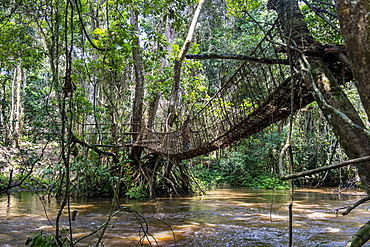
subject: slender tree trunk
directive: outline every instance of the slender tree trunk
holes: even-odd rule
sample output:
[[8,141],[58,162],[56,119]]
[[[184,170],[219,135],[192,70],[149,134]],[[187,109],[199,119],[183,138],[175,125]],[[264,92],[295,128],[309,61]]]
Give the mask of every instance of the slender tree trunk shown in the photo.
[[9,117],[9,121],[10,139],[10,144],[13,144],[14,137],[14,133],[15,111],[15,96],[14,98],[15,92],[15,85],[17,68],[15,68],[14,71],[13,78],[11,82],[10,91],[10,102]]
[[[144,68],[140,52],[139,26],[138,12],[137,14],[134,7],[132,8],[131,13],[130,21],[134,28],[135,36],[132,42],[132,54],[134,62],[135,78],[136,85],[133,105],[132,120],[133,143],[137,140],[139,131],[140,131],[142,120],[143,111],[144,89]],[[141,153],[142,152],[142,148],[134,146],[131,153],[131,159],[135,162],[139,162]]]
[[16,133],[16,138],[15,142],[18,147],[21,136],[25,133],[23,132],[24,122],[24,114],[23,101],[24,97],[23,97],[25,78],[25,74],[23,69],[21,65],[19,65],[19,69],[17,77],[16,96],[16,127],[15,125]]
[[196,10],[191,24],[184,44],[178,57],[176,58],[174,68],[174,75],[171,92],[169,99],[168,114],[168,122],[169,126],[172,126],[176,118],[176,111],[179,101],[180,80],[181,78],[181,70],[182,64],[186,54],[190,47],[192,41],[199,15],[205,0],[199,0],[198,6]]
[[149,128],[153,128],[154,126],[156,116],[158,109],[161,96],[161,94],[159,93],[155,93],[155,95],[153,99],[149,104],[148,121],[147,125],[148,125]]
[[21,94],[23,78],[23,71],[20,65],[17,65],[15,69],[11,86],[11,101],[9,117],[9,122],[11,137],[11,142],[12,146],[17,147],[19,146],[19,140],[21,136],[22,125],[23,119],[23,107]]
[[[158,110],[159,104],[161,97],[161,92],[157,92],[154,97],[152,101],[149,103],[148,122],[148,126],[152,127],[155,121],[156,115]],[[168,44],[166,48],[168,54],[170,54],[172,49],[172,43],[173,45],[175,31],[173,27],[172,26],[172,21],[167,18],[166,19],[164,30],[164,36]],[[169,65],[167,57],[166,57],[162,59],[159,73],[163,75],[163,69],[169,66]]]
[[[305,81],[308,87],[312,89],[314,97],[326,118],[331,125],[338,140],[348,157],[352,159],[367,156],[370,152],[370,139],[364,125],[355,108],[348,99],[326,64],[320,55],[315,57],[313,56],[307,57],[306,64],[303,60],[302,64],[308,71],[305,75]],[[277,11],[279,17],[279,21],[286,37],[292,37],[297,47],[303,49],[302,46],[315,46],[320,47],[320,44],[311,37],[302,15],[298,6],[298,2],[294,0],[269,0],[268,7]],[[365,189],[368,194],[370,194],[370,162],[357,165],[358,172]],[[351,50],[353,47],[347,44],[347,49]],[[299,59],[295,60],[297,66]],[[295,58],[300,57],[296,53]]]
[[9,146],[10,144],[10,124],[8,110],[7,112],[8,106],[4,103],[8,101],[7,90],[6,84],[9,79],[5,79],[3,82],[2,87],[2,97],[1,99],[3,103],[1,105],[1,126],[3,129],[3,140],[4,146]]

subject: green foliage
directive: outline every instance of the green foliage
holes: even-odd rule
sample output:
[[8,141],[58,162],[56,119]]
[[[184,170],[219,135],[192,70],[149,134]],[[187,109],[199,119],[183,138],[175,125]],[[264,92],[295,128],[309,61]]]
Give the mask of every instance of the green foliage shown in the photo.
[[287,183],[278,179],[276,174],[270,174],[265,170],[263,165],[257,165],[259,161],[251,159],[248,155],[236,152],[233,152],[226,161],[225,158],[221,158],[220,162],[216,162],[207,167],[203,164],[197,165],[194,169],[195,178],[205,187],[222,186],[240,186],[252,188],[267,189],[287,189],[290,185]]
[[33,36],[35,34],[35,30],[30,26],[25,24],[8,21],[9,22],[3,23],[0,22],[1,27],[0,32],[1,37],[0,42],[0,48],[2,51],[0,54],[0,64],[6,64],[13,65],[21,64],[25,68],[37,68],[42,60],[45,54],[42,48],[34,46],[36,42]]
[[124,193],[128,198],[133,199],[143,199],[148,197],[148,193],[146,189],[144,184],[137,184],[134,179],[135,169],[130,163],[126,163],[123,168],[123,178],[122,178]]
[[134,199],[144,199],[148,197],[148,194],[145,188],[145,185],[142,184],[138,186],[136,186],[133,184],[132,184],[128,186],[128,189],[126,193],[124,194],[129,197],[127,198]]
[[275,133],[266,131],[262,131],[262,132],[252,137],[246,139],[240,144],[231,149],[226,151],[222,157],[212,163],[205,165],[204,162],[199,164],[194,167],[194,173],[196,178],[203,184],[207,186],[219,186],[223,185],[234,186],[240,186],[265,189],[284,189],[288,188],[288,184],[277,178],[278,174],[276,167],[278,159],[278,154],[277,150],[282,140],[280,136]]
[[282,181],[278,178],[277,177],[265,176],[261,176],[256,179],[255,178],[254,186],[251,187],[262,189],[279,189],[284,190],[289,189],[290,185],[289,181]]
[[[232,186],[241,186],[265,189],[285,189],[289,187],[288,182],[284,182],[279,179],[279,171],[277,166],[279,158],[280,151],[287,135],[289,126],[280,124],[280,126],[272,126],[251,137],[245,139],[232,148],[225,150],[219,160],[201,160],[194,168],[195,177],[204,185],[213,186],[227,185]],[[294,167],[294,172],[305,171],[329,164],[331,158],[331,164],[337,163],[346,158],[340,147],[336,147],[336,139],[330,127],[322,115],[316,103],[312,103],[304,110],[298,113],[294,118],[292,138],[291,144],[293,149]],[[357,186],[355,181],[356,173],[354,169],[349,167],[327,171],[327,173],[321,173],[295,180],[295,184],[301,186],[337,186],[352,187]],[[287,174],[289,169],[286,168],[285,173]]]
[[[46,234],[42,231],[38,233],[36,233],[31,237],[29,237],[26,241],[25,245],[32,247],[60,247],[60,246],[57,242],[54,236]],[[68,244],[68,240],[66,237],[62,237],[64,238],[61,238],[62,246],[71,246]],[[61,233],[64,234],[69,231],[66,229],[62,229]]]
[[[305,18],[306,22],[309,28],[311,35],[320,42],[324,43],[339,44],[344,43],[341,34],[336,31],[323,19],[314,12],[311,8],[305,5],[301,8]],[[323,2],[311,2],[310,4],[314,6],[314,8],[323,9],[325,10],[325,12],[321,12],[325,17],[328,20],[339,30],[339,23],[338,19],[334,17],[336,12],[334,4],[332,6],[328,5]],[[326,14],[324,13],[331,13],[334,15]]]
[[[36,174],[27,175],[23,174],[16,174],[12,177],[12,181],[11,186],[15,185],[19,185],[18,186],[11,189],[20,190],[42,190],[46,188],[50,185],[51,181],[48,179],[43,178]],[[6,188],[9,184],[9,176],[5,175],[4,173],[0,173],[0,189],[2,189]]]
[[50,235],[44,236],[42,230],[40,233],[34,234],[34,236],[28,238],[25,244],[28,246],[28,245],[31,247],[58,247],[58,245],[54,237]]
[[[47,188],[50,182],[48,179],[43,179],[36,175],[31,174],[29,177],[27,177],[19,188],[21,189],[30,190],[44,189]],[[16,175],[14,179],[16,181],[22,181],[25,175]]]
[[[294,167],[295,171],[303,171],[313,169],[326,165],[335,164],[347,158],[339,146],[336,146],[337,140],[329,125],[322,114],[316,103],[312,103],[306,108],[310,110],[302,111],[298,113],[295,119],[292,137],[292,146],[294,154]],[[352,180],[355,176],[355,171],[349,167],[327,171],[329,173],[321,173],[313,175],[309,177],[299,179],[299,184],[308,186],[320,184],[324,186],[332,186],[345,185],[341,182]],[[326,179],[320,182],[324,177]],[[330,159],[332,159],[330,164]]]
[[72,164],[71,162],[72,182],[72,187],[71,194],[78,197],[105,197],[109,196],[113,194],[113,185],[116,183],[117,179],[111,172],[111,168],[109,164],[105,162],[93,151],[92,151],[87,154],[82,150],[80,154],[74,157]]
[[6,177],[4,173],[0,173],[0,188],[4,188],[7,187],[8,183],[8,179],[9,179],[7,176]]
[[230,14],[235,15],[241,14],[239,13],[242,12],[246,12],[256,8],[260,6],[262,2],[263,1],[257,0],[248,0],[244,1],[232,0],[226,0],[227,6]]
[[59,126],[56,121],[58,118],[56,108],[57,110],[57,103],[56,98],[51,95],[54,93],[50,86],[45,85],[41,74],[36,73],[29,75],[28,82],[25,88],[24,99],[24,110],[26,126],[26,131],[25,133],[30,141],[43,140],[41,139],[51,140],[55,139],[56,135],[59,131]]

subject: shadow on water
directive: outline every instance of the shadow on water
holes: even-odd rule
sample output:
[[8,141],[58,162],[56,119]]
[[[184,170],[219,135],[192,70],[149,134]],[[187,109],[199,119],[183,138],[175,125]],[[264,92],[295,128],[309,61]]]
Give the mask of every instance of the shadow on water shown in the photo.
[[[147,222],[148,230],[155,238],[159,246],[288,246],[288,202],[289,196],[287,191],[243,189],[221,189],[210,191],[204,196],[200,196],[176,198],[158,198],[154,200],[138,201],[122,201],[122,206],[126,206],[142,215],[145,219],[128,212],[122,212],[112,219],[104,238],[104,246],[135,246],[140,238],[140,231],[139,222]],[[325,189],[306,190],[302,189],[295,192],[293,242],[295,246],[344,246],[358,228],[369,220],[370,212],[366,210],[368,205],[362,205],[347,216],[336,215],[335,209],[347,206],[363,197],[359,195],[336,195]],[[54,199],[41,201],[35,192],[17,192],[9,195],[0,194],[0,246],[24,246],[26,239],[34,233],[42,231],[54,233],[53,226],[58,209],[58,205]],[[111,203],[109,199],[96,198],[72,201],[71,210],[78,210],[76,220],[72,222],[74,230],[74,240],[90,232],[104,223],[109,212]],[[80,246],[87,246],[95,242],[98,236],[94,235],[81,242]],[[65,210],[62,220],[63,225],[67,227],[67,213]],[[171,231],[168,225],[173,229],[176,238],[175,242]],[[157,245],[153,239],[149,238],[153,245]],[[46,218],[45,211],[51,221]]]

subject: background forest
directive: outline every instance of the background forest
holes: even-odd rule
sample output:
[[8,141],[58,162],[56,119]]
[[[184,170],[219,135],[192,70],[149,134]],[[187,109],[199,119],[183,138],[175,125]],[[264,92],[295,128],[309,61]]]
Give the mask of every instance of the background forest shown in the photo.
[[[273,11],[267,9],[264,1],[206,1],[200,13],[191,43],[188,42],[190,25],[196,12],[197,1],[83,1],[79,0],[47,1],[8,0],[1,3],[0,18],[0,127],[1,163],[0,190],[7,190],[19,187],[25,189],[46,189],[61,198],[64,194],[80,197],[111,196],[115,193],[132,198],[140,198],[171,193],[186,193],[213,186],[241,186],[259,188],[289,188],[288,184],[279,179],[279,156],[289,132],[289,121],[283,120],[224,149],[175,164],[133,144],[138,140],[143,122],[149,128],[166,125],[170,128],[178,127],[192,114],[206,105],[243,61],[228,59],[212,59],[204,60],[184,59],[185,53],[249,54],[274,24],[277,17]],[[295,171],[302,171],[342,161],[346,158],[329,125],[314,101],[294,114],[292,137]],[[311,33],[319,42],[338,44],[343,42],[335,15],[334,5],[330,2],[300,3]],[[346,167],[294,180],[296,186],[323,186],[358,187],[358,177],[354,168]],[[341,85],[354,104],[359,105],[360,100],[352,82]],[[318,11],[324,7],[329,22]],[[360,110],[361,118],[366,119],[365,113]]]

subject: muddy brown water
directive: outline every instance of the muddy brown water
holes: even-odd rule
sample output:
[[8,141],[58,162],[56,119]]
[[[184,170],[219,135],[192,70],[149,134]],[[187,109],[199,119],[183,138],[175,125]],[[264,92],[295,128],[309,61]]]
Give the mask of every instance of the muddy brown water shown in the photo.
[[[148,246],[148,241],[154,246],[275,246],[288,246],[288,205],[289,191],[258,190],[238,188],[236,189],[220,189],[209,191],[203,196],[163,198],[141,201],[122,201],[122,205],[138,213],[120,212],[110,221],[103,239],[104,246],[139,246],[138,241],[143,236],[139,222],[147,224],[148,237],[143,245]],[[363,197],[362,192],[354,195],[338,194],[328,189],[301,189],[295,191],[294,197],[293,234],[293,246],[344,246],[358,228],[370,220],[370,211],[366,211],[369,204],[363,204],[347,216],[337,215],[335,209],[350,205]],[[18,192],[9,194],[0,194],[0,246],[25,246],[26,239],[33,234],[43,230],[45,234],[54,232],[53,226],[58,209],[58,204],[54,199],[41,201],[36,192]],[[71,203],[71,210],[78,210],[76,220],[72,222],[74,240],[92,231],[105,222],[109,213],[111,203],[110,199],[95,198],[93,199],[76,200]],[[97,238],[96,234],[79,242],[78,246],[93,246]],[[67,210],[62,216],[62,225],[67,227]]]

